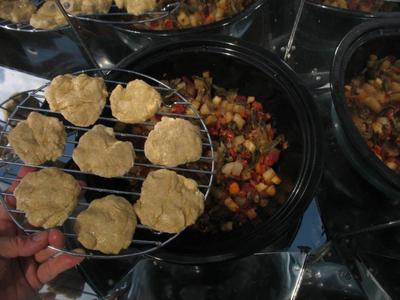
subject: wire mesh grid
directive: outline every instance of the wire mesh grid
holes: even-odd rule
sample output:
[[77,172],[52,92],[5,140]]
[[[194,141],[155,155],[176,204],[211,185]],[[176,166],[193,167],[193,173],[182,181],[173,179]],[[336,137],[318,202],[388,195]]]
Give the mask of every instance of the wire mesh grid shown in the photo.
[[[95,251],[84,253],[76,253],[71,250],[81,246],[77,241],[77,237],[72,228],[77,214],[88,207],[90,200],[112,194],[119,195],[133,202],[139,198],[141,185],[149,171],[157,169],[169,169],[197,181],[199,189],[203,192],[205,200],[208,197],[214,177],[214,151],[211,139],[206,126],[196,109],[178,92],[162,82],[151,77],[134,71],[112,68],[114,69],[91,69],[74,73],[78,74],[83,73],[94,76],[101,74],[107,74],[104,80],[109,91],[117,84],[125,85],[133,79],[143,79],[159,91],[163,99],[162,107],[157,113],[155,119],[140,124],[130,125],[124,124],[109,116],[111,106],[107,104],[102,114],[96,123],[114,127],[116,137],[121,140],[130,141],[134,144],[136,157],[134,166],[126,175],[110,179],[101,178],[79,170],[72,162],[72,151],[78,143],[78,138],[90,129],[71,125],[63,119],[60,114],[49,110],[46,105],[44,95],[44,90],[49,84],[43,86],[36,90],[28,91],[15,96],[1,105],[7,116],[6,120],[1,122],[0,142],[1,156],[0,166],[1,202],[17,226],[27,234],[39,232],[41,229],[33,227],[26,222],[25,213],[8,205],[5,197],[13,197],[12,193],[7,191],[7,187],[13,182],[22,180],[17,176],[19,168],[26,166],[41,169],[49,167],[56,167],[78,179],[85,180],[87,185],[81,188],[86,192],[85,197],[81,197],[75,210],[61,228],[66,238],[66,249],[60,249],[50,246],[49,247],[63,253],[79,256],[104,259],[129,257],[147,254],[156,250],[175,239],[179,234],[168,234],[155,231],[138,223],[133,242],[129,248],[121,251],[118,255],[105,255]],[[198,162],[176,167],[165,167],[149,163],[145,157],[143,148],[136,145],[143,145],[148,133],[158,120],[164,116],[187,119],[200,127],[203,144],[203,154]],[[7,140],[7,133],[20,122],[26,119],[27,115],[33,111],[56,117],[63,121],[68,135],[64,154],[57,162],[43,165],[34,165],[24,164],[13,151]],[[178,105],[185,107],[185,112],[171,112],[172,108]]]
[[[15,23],[11,21],[3,19],[0,18],[0,28],[2,28],[8,30],[23,32],[52,32],[66,29],[70,26],[68,24],[51,29],[46,29],[36,28],[32,26],[31,26],[29,22],[25,22]],[[38,9],[45,1],[43,0],[33,0],[32,2]]]

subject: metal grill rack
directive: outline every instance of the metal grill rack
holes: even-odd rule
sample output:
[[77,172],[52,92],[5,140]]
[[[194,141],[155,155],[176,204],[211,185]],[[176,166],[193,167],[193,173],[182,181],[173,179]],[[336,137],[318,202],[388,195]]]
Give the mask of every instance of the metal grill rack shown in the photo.
[[[95,180],[87,180],[87,186],[82,188],[87,193],[116,194],[133,201],[137,200],[140,195],[140,187],[145,178],[141,171],[147,172],[156,169],[169,169],[190,178],[197,180],[200,189],[207,199],[210,191],[214,175],[214,152],[211,139],[206,126],[196,109],[178,92],[162,82],[151,77],[134,71],[118,69],[92,69],[79,72],[74,74],[85,73],[92,76],[100,74],[106,74],[104,80],[110,92],[116,84],[126,85],[132,79],[142,79],[159,91],[163,99],[163,104],[156,117],[166,116],[178,118],[185,118],[200,127],[203,143],[203,155],[198,163],[172,168],[154,165],[145,160],[143,148],[135,147],[136,157],[135,164],[132,170],[140,170],[139,175],[135,175],[130,173],[112,180],[119,180],[125,184],[128,183],[128,189],[109,188],[102,186]],[[9,185],[13,182],[22,180],[17,177],[18,170],[23,166],[27,166],[41,169],[54,166],[78,178],[94,178],[94,175],[80,171],[77,167],[73,167],[70,162],[73,148],[78,145],[78,137],[90,129],[64,124],[68,135],[64,155],[54,164],[39,165],[28,165],[19,160],[7,142],[7,133],[20,122],[24,120],[30,112],[35,111],[45,114],[58,117],[66,123],[59,113],[52,112],[45,106],[44,91],[48,84],[37,89],[20,94],[20,100],[10,112],[7,120],[1,122],[0,147],[2,151],[2,159],[0,163],[0,181]],[[156,250],[175,239],[179,234],[172,235],[153,231],[145,226],[138,224],[133,242],[129,248],[116,255],[105,255],[95,251],[84,254],[72,252],[72,250],[80,246],[72,229],[77,214],[90,204],[83,197],[79,202],[77,208],[60,229],[64,232],[67,241],[65,249],[51,248],[63,253],[79,256],[105,259],[131,257],[146,254]],[[96,123],[114,127],[116,137],[121,139],[131,141],[134,145],[138,140],[145,141],[148,135],[129,132],[118,132],[116,127],[124,125],[108,115],[109,105],[106,105],[102,115]],[[35,233],[42,229],[33,229],[27,222],[23,212],[8,206],[5,198],[14,196],[3,186],[1,193],[1,202],[7,210],[10,216],[17,226],[27,234]],[[151,121],[132,125],[131,129],[144,128],[150,129],[157,121]],[[170,108],[178,104],[186,107],[186,113],[178,113],[170,112]],[[101,181],[108,180],[102,177]]]
[[[66,25],[62,26],[52,29],[41,29],[32,27],[29,23],[14,23],[10,21],[6,20],[0,18],[0,28],[16,31],[25,32],[52,32],[62,30],[69,28],[69,25]],[[38,8],[44,3],[44,0],[32,0],[33,4]]]

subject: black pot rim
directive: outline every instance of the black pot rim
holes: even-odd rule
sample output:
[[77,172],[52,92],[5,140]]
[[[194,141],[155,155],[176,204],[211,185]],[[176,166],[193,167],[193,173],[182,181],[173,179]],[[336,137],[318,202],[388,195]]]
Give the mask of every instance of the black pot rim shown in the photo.
[[[216,53],[220,50],[231,56],[240,55],[242,61],[275,79],[277,83],[284,80],[292,97],[294,92],[305,117],[304,129],[306,133],[304,139],[304,156],[300,171],[288,200],[271,218],[267,220],[254,231],[254,235],[260,235],[269,230],[272,226],[276,232],[282,232],[292,220],[294,216],[302,215],[305,209],[315,194],[322,176],[323,152],[322,128],[317,107],[307,89],[302,85],[300,80],[291,68],[283,62],[275,55],[261,48],[237,39],[219,36],[211,37],[189,37],[176,42],[164,44],[140,54],[128,57],[119,64],[121,68],[130,64],[135,64],[139,65],[146,64],[146,58],[151,57],[160,52],[167,53],[174,50],[180,52],[191,50]],[[172,261],[176,263],[193,264],[210,263],[240,257],[259,250],[273,243],[271,239],[264,244],[256,246],[252,245],[244,245],[243,249],[233,249],[231,253],[204,257],[183,256],[179,254],[179,258],[175,259],[168,255],[160,254],[163,250],[158,251],[151,256],[156,259]]]
[[175,36],[195,34],[199,34],[203,32],[210,31],[236,23],[239,20],[249,17],[252,13],[260,8],[267,0],[257,0],[244,10],[230,17],[210,24],[204,25],[188,28],[183,29],[163,30],[136,29],[129,29],[122,27],[118,27],[119,30],[129,33],[138,34],[142,34],[148,36],[160,37],[167,36]]
[[366,42],[368,38],[381,36],[389,30],[395,30],[400,37],[400,20],[396,19],[386,19],[384,20],[377,20],[362,24],[356,27],[347,34],[337,47],[333,60],[331,70],[331,91],[334,107],[347,140],[354,150],[360,155],[363,162],[367,165],[371,172],[377,174],[388,186],[390,190],[397,190],[400,196],[400,176],[386,166],[368,147],[365,141],[352,121],[351,115],[344,101],[344,92],[343,88],[345,83],[344,71],[347,67],[349,61],[352,56],[359,47]]
[[400,15],[400,11],[392,12],[372,12],[370,13],[354,10],[339,8],[314,2],[315,1],[310,0],[306,0],[307,4],[321,9],[335,13],[338,13],[346,15],[350,17],[369,18],[382,18],[399,17]]

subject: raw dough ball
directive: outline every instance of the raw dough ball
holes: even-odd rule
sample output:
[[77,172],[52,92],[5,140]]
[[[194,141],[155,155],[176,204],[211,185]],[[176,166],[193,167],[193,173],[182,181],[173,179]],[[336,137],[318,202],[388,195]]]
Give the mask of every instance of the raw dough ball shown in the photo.
[[77,126],[82,126],[86,127],[95,123],[100,116],[106,103],[106,99],[108,95],[103,79],[96,77],[91,77],[85,74],[81,74],[78,76],[68,74],[55,77],[45,92],[45,97],[49,104],[51,110],[57,112],[61,112],[65,119]]
[[200,159],[202,151],[202,142],[199,128],[188,121],[183,119],[178,119],[163,117],[161,121],[156,124],[154,128],[149,134],[144,147],[145,155],[153,164],[157,164],[172,167],[190,162],[196,161]]
[[99,176],[108,178],[122,176],[132,168],[134,164],[135,154],[132,143],[120,141],[115,138],[113,129],[102,125],[96,125],[81,137],[78,145],[73,152],[73,160],[79,167],[81,171],[92,173]]
[[143,184],[139,201],[134,205],[134,209],[142,224],[160,232],[176,233],[195,223],[197,219],[204,211],[204,195],[198,189],[197,183],[193,180],[180,175],[173,171],[163,169],[152,172],[150,172]]
[[112,115],[120,121],[126,123],[141,123],[153,117],[160,107],[161,105],[161,96],[152,86],[141,80],[135,80],[128,83],[126,89],[119,85],[112,91],[110,99]]
[[132,241],[137,222],[136,217],[132,206],[127,200],[122,197],[110,195],[103,198],[97,199],[91,202],[88,209],[80,213],[77,218],[74,228],[78,236],[79,242],[88,249],[97,250],[107,254],[118,254],[120,250],[128,248]]
[[85,14],[89,15],[92,14],[101,14],[108,13],[112,4],[112,0],[62,0],[61,2],[66,11],[67,11],[72,14],[76,15]]
[[44,3],[35,14],[33,14],[30,20],[31,26],[42,29],[53,29],[67,24],[67,20],[64,17],[62,13],[58,8],[54,0],[49,0]]
[[64,126],[57,118],[45,116],[36,112],[31,112],[26,120],[18,123],[16,127],[8,134],[8,139],[15,152],[21,159],[24,163],[37,165],[49,161],[56,161],[63,153],[67,135]]
[[29,223],[37,227],[50,228],[62,225],[76,207],[80,191],[80,187],[77,181],[71,175],[61,171],[56,168],[47,168],[36,172],[28,173],[21,181],[14,192],[16,200],[16,205],[17,209],[24,211]]
[[156,7],[156,0],[115,0],[115,2],[118,7],[118,8],[122,9],[126,8],[128,13],[132,14],[136,16],[141,15],[147,12],[154,10]]
[[36,10],[36,8],[30,0],[2,0],[0,3],[0,18],[6,20],[10,21],[14,23],[24,23],[29,22],[32,15]]

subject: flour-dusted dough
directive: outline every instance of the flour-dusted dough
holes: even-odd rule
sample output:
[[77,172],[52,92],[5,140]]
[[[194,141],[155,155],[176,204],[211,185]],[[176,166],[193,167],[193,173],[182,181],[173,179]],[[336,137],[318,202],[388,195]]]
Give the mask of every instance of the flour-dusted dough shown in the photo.
[[63,153],[67,135],[64,126],[57,118],[45,116],[36,112],[31,112],[26,120],[19,122],[15,128],[8,134],[8,139],[15,152],[21,159],[24,163],[31,164],[41,164],[47,161],[56,161]]
[[96,125],[81,137],[78,145],[73,152],[73,160],[79,167],[81,171],[92,173],[99,176],[108,178],[122,176],[132,168],[134,164],[135,154],[132,143],[120,141],[115,138],[113,129],[102,125]]
[[112,115],[120,121],[126,123],[134,124],[137,123],[141,123],[153,117],[160,107],[161,105],[161,96],[152,86],[141,80],[135,80],[128,83],[126,89],[119,85],[112,91],[110,99]]
[[80,186],[74,177],[56,168],[47,168],[36,172],[28,173],[21,181],[15,190],[14,195],[16,199],[16,205],[17,209],[24,211],[30,224],[37,227],[50,228],[62,225],[76,207],[80,190]]
[[65,119],[77,126],[87,127],[95,123],[100,116],[105,105],[108,94],[103,79],[96,77],[91,77],[85,74],[81,74],[78,76],[67,74],[65,75],[60,75],[54,78],[49,86],[45,91],[45,97],[49,104],[51,110],[57,112],[61,112]]
[[62,13],[58,8],[54,0],[47,0],[38,10],[35,14],[33,14],[30,20],[31,26],[41,29],[53,29],[67,24],[67,20],[64,17]]
[[36,10],[36,8],[33,4],[31,0],[0,0],[0,18],[6,20],[10,21],[14,23],[24,23],[29,22],[32,15]]
[[103,198],[97,199],[90,203],[89,208],[79,214],[75,223],[74,229],[78,236],[79,242],[88,249],[101,251],[106,254],[118,254],[122,249],[126,249],[131,244],[133,235],[137,224],[136,216],[130,203],[122,197],[110,195]]
[[112,0],[61,0],[61,2],[66,10],[67,11],[72,14],[76,15],[87,14],[85,15],[96,14],[102,14],[107,13],[110,9],[112,4]]
[[202,151],[202,142],[199,127],[194,125],[185,119],[163,117],[161,121],[156,124],[154,128],[149,134],[144,146],[145,156],[154,164],[162,165],[172,167],[190,162],[196,161],[200,159]]
[[177,174],[176,172],[168,170],[159,170],[150,172],[143,184],[139,201],[134,205],[134,209],[142,224],[159,231],[170,233],[176,233],[195,223],[198,218],[204,211],[204,195],[198,189],[197,183],[193,180]]
[[155,0],[115,0],[116,5],[121,9],[126,9],[128,13],[138,16],[150,11],[154,10],[156,7],[157,1]]

